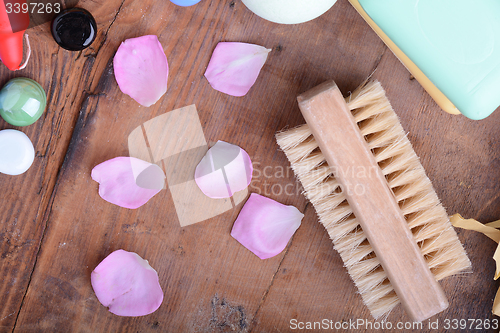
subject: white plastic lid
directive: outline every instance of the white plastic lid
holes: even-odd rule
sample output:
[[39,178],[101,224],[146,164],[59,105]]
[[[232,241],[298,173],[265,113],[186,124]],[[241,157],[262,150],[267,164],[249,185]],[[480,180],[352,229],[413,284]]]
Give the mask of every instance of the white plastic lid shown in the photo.
[[27,171],[31,166],[34,160],[35,153],[33,145],[31,141],[26,134],[17,130],[9,129],[0,131],[0,173],[11,175],[19,175]]
[[272,22],[284,24],[296,24],[306,22],[318,17],[326,12],[335,4],[336,0],[253,0],[242,0],[246,7],[259,16]]

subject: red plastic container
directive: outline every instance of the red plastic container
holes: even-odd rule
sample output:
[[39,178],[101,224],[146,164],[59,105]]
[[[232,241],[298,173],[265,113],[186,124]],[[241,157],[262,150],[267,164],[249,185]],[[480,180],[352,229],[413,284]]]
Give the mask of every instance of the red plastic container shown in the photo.
[[21,68],[21,63],[23,59],[23,38],[25,31],[29,25],[29,12],[23,13],[23,4],[26,4],[26,1],[18,0],[0,0],[0,60],[11,70],[17,70]]

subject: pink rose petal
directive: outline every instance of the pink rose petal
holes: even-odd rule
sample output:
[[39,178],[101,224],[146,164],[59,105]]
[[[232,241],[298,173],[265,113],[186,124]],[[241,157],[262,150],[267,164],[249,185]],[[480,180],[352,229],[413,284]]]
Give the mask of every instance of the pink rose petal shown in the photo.
[[245,96],[256,81],[261,69],[266,61],[268,54],[271,50],[258,45],[234,42],[219,42],[215,49],[206,71],[205,76],[214,89],[232,96]]
[[94,291],[100,303],[109,308],[110,313],[120,316],[129,316],[131,317],[142,316],[152,313],[158,309],[163,301],[163,292],[159,283],[158,274],[148,263],[148,262],[135,253],[122,250],[117,250],[112,253],[103,260],[94,270],[91,275],[91,283]]
[[125,40],[120,46],[117,51],[113,63],[116,80],[122,92],[128,95],[142,105],[148,107],[156,103],[165,93],[167,89],[167,82],[169,69],[167,59],[162,47],[157,36],[153,35],[144,36]]
[[202,192],[209,197],[214,199],[229,198],[235,193],[248,187],[252,178],[253,168],[251,160],[248,154],[244,150],[237,146],[223,141],[218,141],[206,154],[196,168],[195,173],[195,181]]
[[301,221],[304,215],[295,207],[281,204],[273,200],[254,193],[252,193],[250,197],[242,209],[234,224],[231,234],[235,239],[261,259],[265,259],[270,258],[282,252],[285,248],[289,241],[301,224]]
[[134,209],[138,208],[147,202],[163,188],[165,175],[161,169],[156,165],[131,157],[118,157],[102,163],[93,168],[91,175],[92,179],[99,183],[99,195],[105,200],[111,203],[125,208]]

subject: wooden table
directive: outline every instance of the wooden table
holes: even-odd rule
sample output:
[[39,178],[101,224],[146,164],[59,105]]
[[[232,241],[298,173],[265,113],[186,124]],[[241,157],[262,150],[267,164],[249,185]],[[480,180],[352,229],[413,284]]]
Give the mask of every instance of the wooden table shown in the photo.
[[[277,131],[304,123],[296,102],[297,95],[328,79],[334,79],[346,95],[372,73],[382,83],[447,211],[489,222],[500,218],[500,176],[499,111],[481,122],[443,113],[346,0],[341,0],[322,17],[307,23],[289,26],[270,23],[252,14],[239,0],[203,0],[197,5],[183,9],[167,1],[135,0],[81,1],[78,5],[92,12],[99,26],[98,36],[92,47],[80,53],[61,50],[51,38],[48,23],[29,30],[33,54],[27,69],[14,73],[0,65],[0,85],[21,75],[39,81],[48,94],[48,106],[40,121],[21,129],[32,139],[37,154],[31,170],[20,176],[0,175],[0,332],[289,332],[292,318],[304,323],[327,319],[337,323],[364,319],[373,322],[314,211],[300,193],[279,194],[278,187],[296,183],[293,172],[278,173],[289,164],[273,138]],[[293,239],[281,254],[263,262],[229,236],[240,207],[204,222],[181,229],[168,188],[136,211],[111,205],[98,196],[98,185],[89,175],[94,166],[113,157],[128,155],[127,136],[133,129],[160,114],[196,103],[207,142],[222,140],[244,147],[258,167],[250,192],[259,192],[285,204],[294,205],[306,215]],[[159,310],[145,317],[129,318],[115,316],[99,303],[90,285],[90,274],[100,261],[117,248],[137,252],[158,271],[165,298]],[[494,267],[492,256],[497,244],[474,232],[457,230],[473,264],[473,273],[446,279],[441,283],[450,300],[450,308],[431,320],[439,320],[439,330],[429,330],[426,321],[424,331],[444,331],[445,319],[494,319],[491,308],[498,284],[493,281]],[[112,70],[112,59],[122,40],[147,34],[157,34],[170,64],[169,87],[165,96],[150,108],[143,107],[119,90]],[[203,75],[215,45],[222,40],[254,43],[273,49],[257,81],[247,96],[235,98],[213,90]],[[393,323],[410,321],[399,306],[387,318]],[[14,128],[0,119],[0,129]]]

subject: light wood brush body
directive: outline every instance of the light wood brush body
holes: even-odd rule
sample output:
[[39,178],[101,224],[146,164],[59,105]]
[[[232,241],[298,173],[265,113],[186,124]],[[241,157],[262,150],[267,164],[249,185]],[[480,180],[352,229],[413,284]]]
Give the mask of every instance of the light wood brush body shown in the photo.
[[406,310],[413,320],[422,321],[445,309],[448,304],[445,296],[436,280],[470,269],[470,263],[429,180],[386,97],[382,88],[378,82],[371,82],[358,89],[346,104],[335,83],[331,80],[298,97],[299,106],[308,124],[276,135],[278,143],[289,159],[296,175],[303,185],[305,195],[313,204],[321,222],[327,230],[341,256],[365,303],[375,318],[386,314],[401,301]]

